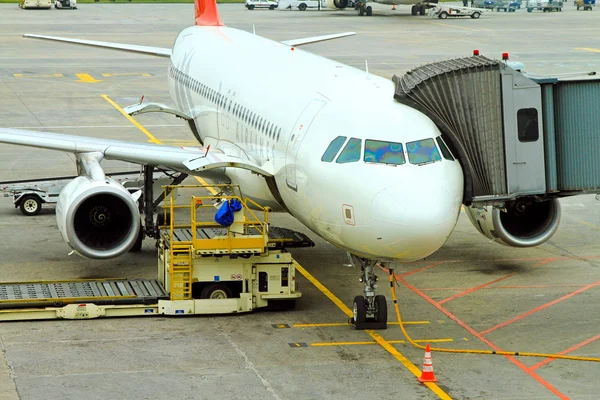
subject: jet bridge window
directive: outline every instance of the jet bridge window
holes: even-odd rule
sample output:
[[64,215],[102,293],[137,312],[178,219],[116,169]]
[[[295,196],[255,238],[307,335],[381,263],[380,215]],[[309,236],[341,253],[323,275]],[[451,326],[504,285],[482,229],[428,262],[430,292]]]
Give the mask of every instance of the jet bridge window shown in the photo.
[[361,148],[362,140],[357,138],[351,138],[346,145],[336,160],[336,163],[347,163],[359,161],[361,156]]
[[417,141],[407,143],[406,146],[409,160],[411,164],[416,164],[420,165],[437,161],[441,161],[441,157],[433,139],[430,138]]
[[378,163],[396,165],[406,164],[405,158],[403,150],[403,146],[401,143],[372,140],[365,140],[365,144],[364,161],[370,163]]
[[325,151],[320,161],[328,162],[332,162],[335,157],[338,153],[342,146],[346,142],[347,137],[343,136],[338,136],[332,141]]
[[518,138],[520,142],[536,142],[539,138],[539,133],[538,114],[537,109],[533,108],[519,109],[517,113],[518,131]]

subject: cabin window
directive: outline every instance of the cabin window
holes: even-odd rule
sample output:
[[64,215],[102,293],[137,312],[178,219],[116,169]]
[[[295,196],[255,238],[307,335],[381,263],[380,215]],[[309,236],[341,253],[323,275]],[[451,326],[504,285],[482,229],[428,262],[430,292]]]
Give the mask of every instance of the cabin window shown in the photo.
[[396,165],[400,165],[406,162],[402,143],[373,140],[365,140],[364,161],[370,163],[378,163]]
[[448,160],[452,161],[456,160],[455,159],[440,135],[439,137],[436,137],[436,141],[441,151],[443,157]]
[[538,114],[537,109],[533,108],[519,109],[517,113],[518,133],[518,138],[520,142],[536,142],[539,138],[539,133]]
[[343,136],[338,136],[331,142],[325,151],[320,161],[329,162],[333,161],[335,157],[338,153],[342,146],[346,142],[347,137]]
[[411,164],[421,165],[438,161],[441,161],[441,157],[433,138],[416,141],[407,143],[406,146],[407,151],[409,160]]

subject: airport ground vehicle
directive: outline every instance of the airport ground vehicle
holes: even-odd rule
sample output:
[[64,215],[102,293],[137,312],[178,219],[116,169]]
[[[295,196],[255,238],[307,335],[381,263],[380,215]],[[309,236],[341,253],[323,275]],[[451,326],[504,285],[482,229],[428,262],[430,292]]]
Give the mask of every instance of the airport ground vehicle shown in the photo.
[[277,1],[269,0],[246,0],[245,5],[245,7],[249,10],[257,9],[259,8],[263,8],[273,10],[277,8],[278,7],[278,3]]
[[75,0],[55,0],[54,7],[57,9],[77,9],[77,1]]
[[[313,8],[315,9],[319,8],[319,0],[283,0],[279,2],[279,9],[282,10],[288,9],[292,10],[293,9],[297,9],[301,11],[305,11],[309,8]],[[325,8],[325,4],[321,4],[321,9]]]
[[452,7],[440,4],[431,9],[430,14],[433,17],[437,17],[441,19],[445,19],[449,17],[464,17],[468,16],[474,19],[478,19],[481,15],[484,10],[475,8],[465,7],[458,7],[454,6]]
[[535,10],[542,10],[543,12],[562,11],[563,3],[562,1],[554,1],[550,0],[546,1],[532,0],[527,0],[526,6],[527,12],[531,12]]
[[[55,204],[63,188],[75,178],[75,176],[68,176],[64,177],[58,177],[26,180],[22,181],[14,181],[0,182],[0,189],[6,197],[12,196],[15,208],[19,208],[24,215],[29,216],[37,215],[41,211],[43,204]],[[130,191],[140,190],[143,185],[143,177],[139,172],[131,171],[108,174],[109,177],[120,183]],[[174,178],[181,174],[170,171],[155,171],[153,177],[154,183],[158,189],[163,185],[170,184]]]
[[50,9],[52,6],[52,0],[19,0],[19,7],[23,9],[38,8],[43,8]]
[[575,0],[574,4],[578,10],[582,9],[584,11],[592,11],[595,6],[595,0]]
[[[43,319],[88,319],[100,317],[211,314],[222,314],[248,312],[258,308],[291,309],[301,294],[296,288],[296,264],[285,248],[314,246],[314,242],[299,232],[269,226],[267,209],[242,196],[239,187],[228,185],[213,185],[219,191],[218,195],[184,196],[183,193],[202,193],[207,186],[174,186],[164,187],[163,225],[159,230],[157,279],[87,280],[1,283],[0,288],[0,321]],[[216,209],[234,200],[243,206],[235,213],[231,225],[223,226],[213,221]],[[27,286],[26,296],[20,291]]]

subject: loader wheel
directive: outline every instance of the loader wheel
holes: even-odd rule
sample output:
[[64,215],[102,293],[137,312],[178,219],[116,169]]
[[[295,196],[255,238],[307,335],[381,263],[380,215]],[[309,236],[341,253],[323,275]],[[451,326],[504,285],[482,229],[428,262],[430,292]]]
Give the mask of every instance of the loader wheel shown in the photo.
[[25,195],[20,202],[20,209],[22,213],[26,216],[33,216],[39,214],[42,208],[42,204],[40,200],[37,196],[33,195]]
[[474,12],[471,16],[471,18],[476,19],[478,19],[480,17],[480,13],[478,12]]
[[212,284],[205,286],[202,290],[201,295],[201,299],[227,299],[232,297],[232,293],[230,289],[226,286],[222,284]]

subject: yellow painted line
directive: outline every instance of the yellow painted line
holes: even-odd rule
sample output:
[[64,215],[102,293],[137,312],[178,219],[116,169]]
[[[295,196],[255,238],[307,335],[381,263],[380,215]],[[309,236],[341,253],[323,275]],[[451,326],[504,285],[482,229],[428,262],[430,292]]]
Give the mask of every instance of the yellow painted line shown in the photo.
[[[315,342],[310,344],[311,347],[326,347],[333,346],[356,345],[367,345],[380,344],[376,341],[358,341],[354,342]],[[431,339],[415,340],[415,342],[428,343],[436,343],[451,342],[455,341],[451,338],[445,338],[443,339]],[[394,344],[402,344],[407,342],[404,340],[388,340],[387,343]]]
[[64,75],[62,74],[53,74],[39,75],[19,74],[13,74],[14,77],[21,78],[37,78],[56,77],[64,77]]
[[129,115],[117,104],[111,99],[106,95],[104,94],[100,96],[103,98],[115,108],[133,124],[149,138],[148,142],[159,144],[162,142],[156,138],[147,130],[133,118]]
[[598,226],[589,222],[585,221],[578,221],[578,222],[594,229],[600,230],[600,226]]
[[[376,342],[391,354],[417,378],[421,376],[421,372],[418,367],[413,364],[399,352],[386,340],[372,330],[365,330]],[[346,314],[349,318],[353,316],[352,312],[345,304],[323,285],[311,274],[296,262],[294,262],[296,270],[298,271],[308,280],[324,294]],[[438,386],[434,383],[426,382],[425,385],[440,398],[446,400],[451,400],[451,397]]]
[[591,52],[600,53],[600,49],[590,48],[577,48],[574,50],[579,50]]
[[110,73],[112,74],[105,73],[100,74],[104,77],[126,76],[139,76],[148,77],[152,76],[151,74],[147,73]]
[[97,80],[90,75],[88,74],[76,74],[77,78],[80,80],[75,82],[90,83],[95,83],[102,82],[102,80]]
[[[305,324],[294,324],[291,326],[295,328],[318,327],[328,327],[349,326],[352,324],[348,323],[307,323]],[[413,325],[430,324],[430,321],[407,321],[402,323],[405,325]],[[398,325],[398,322],[388,322],[388,325],[394,325],[392,324]]]

